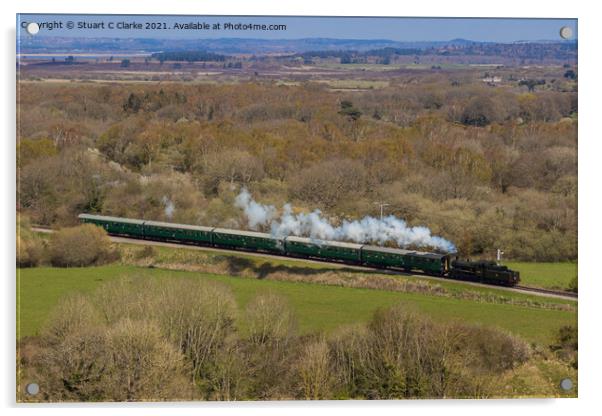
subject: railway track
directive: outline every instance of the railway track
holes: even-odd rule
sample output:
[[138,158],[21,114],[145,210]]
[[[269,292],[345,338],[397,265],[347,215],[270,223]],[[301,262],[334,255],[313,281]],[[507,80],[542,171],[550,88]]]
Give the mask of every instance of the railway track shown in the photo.
[[561,297],[577,299],[579,294],[571,292],[539,288],[518,285],[513,288],[518,290],[535,293],[547,295],[551,295]]
[[[242,253],[256,257],[280,259],[285,258],[289,258],[298,261],[320,264],[327,264],[337,268],[349,268],[359,270],[373,271],[378,270],[385,274],[405,276],[414,276],[426,279],[438,281],[442,280],[462,283],[466,285],[528,294],[545,297],[550,297],[568,300],[577,300],[578,296],[576,293],[516,285],[515,287],[495,286],[478,282],[448,279],[444,277],[436,276],[418,272],[407,273],[402,271],[342,263],[319,259],[309,259],[301,257],[292,257],[260,252],[203,246],[173,242],[154,240],[150,240],[110,235],[111,240],[117,243],[123,243],[149,245],[202,250],[207,251],[234,253]],[[51,233],[55,231],[49,228],[35,225],[31,227],[33,231],[45,233]]]

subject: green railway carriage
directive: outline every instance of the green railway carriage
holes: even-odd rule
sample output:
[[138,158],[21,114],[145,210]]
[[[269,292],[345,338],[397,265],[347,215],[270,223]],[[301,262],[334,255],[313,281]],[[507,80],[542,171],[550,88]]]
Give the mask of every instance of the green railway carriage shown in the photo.
[[215,228],[212,232],[214,245],[229,247],[272,252],[279,253],[284,253],[284,248],[283,241],[279,239],[275,238],[268,234],[256,232],[252,232],[219,228]]
[[331,260],[355,262],[361,263],[361,251],[362,245],[360,244],[330,241],[319,241],[307,238],[290,236],[285,239],[286,252],[294,255],[321,258]]
[[316,258],[353,264],[360,264],[380,268],[393,268],[418,271],[433,275],[446,276],[453,279],[474,280],[491,284],[514,286],[520,282],[520,274],[494,262],[480,261],[476,262],[451,260],[449,254],[440,254],[334,241],[323,241],[293,236],[280,239],[264,233],[199,226],[86,214],[79,214],[79,222],[95,224],[103,228],[110,234],[142,239],[149,238],[158,240],[187,242],[220,247],[258,251],[304,258]]
[[131,219],[106,216],[102,216],[87,214],[80,214],[78,217],[81,222],[95,224],[105,229],[109,234],[118,235],[122,235],[138,237],[144,237],[144,221],[142,220]]
[[384,267],[401,268],[407,271],[418,270],[431,274],[444,275],[449,269],[449,255],[438,254],[391,248],[366,245],[362,247],[362,262],[367,265],[379,267]]
[[198,226],[152,221],[144,221],[144,229],[145,237],[152,238],[191,242],[196,242],[206,244],[211,244],[213,227]]

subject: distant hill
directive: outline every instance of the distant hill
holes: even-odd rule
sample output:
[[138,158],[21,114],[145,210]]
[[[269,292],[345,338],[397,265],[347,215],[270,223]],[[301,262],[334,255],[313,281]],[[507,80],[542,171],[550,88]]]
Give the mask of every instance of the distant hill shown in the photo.
[[[177,39],[126,39],[104,38],[27,37],[23,39],[18,47],[21,54],[60,53],[148,53],[184,51],[202,51],[220,54],[298,54],[310,51],[340,51],[344,50],[362,52],[387,48],[400,49],[413,49],[422,50],[448,48],[489,48],[493,45],[505,45],[506,48],[512,45],[525,45],[521,42],[506,44],[498,44],[491,42],[482,42],[464,39],[454,39],[446,41],[423,41],[403,42],[384,39],[373,39],[369,40],[359,39],[310,38],[294,39],[268,39],[234,38],[198,39],[187,40]],[[576,41],[540,41],[532,44],[547,45],[560,45],[564,48],[576,48]]]

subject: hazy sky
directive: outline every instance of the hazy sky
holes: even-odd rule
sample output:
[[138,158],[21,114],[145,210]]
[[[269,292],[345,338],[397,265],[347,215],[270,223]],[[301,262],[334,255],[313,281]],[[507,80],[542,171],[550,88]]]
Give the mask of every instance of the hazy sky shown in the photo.
[[[214,38],[237,37],[273,39],[293,39],[314,37],[348,39],[387,39],[399,41],[417,41],[450,40],[456,38],[461,38],[478,41],[490,41],[507,42],[523,40],[560,40],[559,31],[561,27],[568,26],[573,30],[573,38],[577,38],[577,19],[512,19],[413,18],[303,17],[253,17],[207,16],[93,15],[46,15],[22,14],[17,16],[18,36],[31,37],[23,28],[27,22],[35,22],[43,25],[37,36],[139,38],[176,39]],[[223,26],[226,22],[248,24],[286,24],[286,30],[278,31],[244,30],[225,30]],[[150,22],[165,24],[167,29],[150,30],[133,28],[128,30],[108,27],[110,22],[116,27],[120,22],[144,24]],[[212,27],[208,30],[179,30],[172,28],[175,22],[182,24],[189,23],[207,23]],[[92,29],[77,29],[79,22],[92,23],[104,23],[104,28]],[[55,28],[49,31],[43,23],[54,24]],[[73,22],[74,28],[68,30],[66,22]],[[220,30],[212,28],[215,23],[220,23]]]

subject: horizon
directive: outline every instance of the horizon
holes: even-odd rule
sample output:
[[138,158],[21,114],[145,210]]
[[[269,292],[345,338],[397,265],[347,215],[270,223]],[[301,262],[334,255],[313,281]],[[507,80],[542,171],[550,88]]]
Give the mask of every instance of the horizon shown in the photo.
[[[453,18],[431,17],[385,17],[263,16],[128,15],[34,14],[17,14],[17,40],[35,39],[25,31],[25,25],[30,22],[52,25],[56,23],[56,27],[47,29],[43,24],[35,38],[105,39],[199,40],[236,39],[270,41],[287,41],[311,39],[321,39],[367,41],[385,41],[405,43],[450,42],[454,40],[464,40],[477,43],[559,42],[578,41],[577,19],[525,18]],[[278,30],[228,29],[221,27],[217,29],[212,25],[239,25],[286,25],[285,29]],[[141,28],[134,26],[141,23],[160,23],[165,26],[156,30]],[[108,28],[108,22],[113,22],[114,26],[122,21],[136,25],[127,29]],[[573,36],[567,40],[560,37],[559,30],[566,25],[572,30]],[[192,23],[207,25],[200,29],[188,29],[174,28],[173,24],[186,25]],[[79,22],[103,27],[90,28],[77,28]],[[67,29],[66,22],[74,22],[76,27]]]
[[[326,37],[310,37],[288,38],[271,38],[249,37],[222,37],[188,38],[174,38],[166,37],[162,38],[156,37],[133,37],[128,39],[140,41],[146,41],[150,40],[161,41],[169,41],[186,40],[190,41],[197,40],[201,41],[208,40],[214,41],[223,40],[227,40],[232,41],[237,40],[256,41],[283,42],[313,40],[328,40],[343,41],[366,42],[379,42],[404,43],[448,43],[458,41],[477,43],[501,43],[505,44],[520,43],[574,43],[579,41],[575,36],[570,39],[519,39],[511,41],[488,41],[471,39],[462,37],[447,39],[419,40],[396,40],[388,38],[348,38]],[[99,40],[115,40],[114,37],[107,36],[93,37],[55,36],[55,38],[76,40],[80,39]]]

